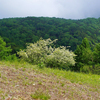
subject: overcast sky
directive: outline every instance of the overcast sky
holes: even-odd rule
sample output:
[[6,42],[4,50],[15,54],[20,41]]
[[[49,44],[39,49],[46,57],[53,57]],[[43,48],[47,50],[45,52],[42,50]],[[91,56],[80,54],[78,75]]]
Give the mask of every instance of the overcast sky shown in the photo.
[[93,17],[97,18],[100,17],[100,0],[0,0],[0,19],[4,18],[21,17],[34,16],[38,17],[42,16],[47,17],[56,17],[70,19],[81,19],[89,17]]

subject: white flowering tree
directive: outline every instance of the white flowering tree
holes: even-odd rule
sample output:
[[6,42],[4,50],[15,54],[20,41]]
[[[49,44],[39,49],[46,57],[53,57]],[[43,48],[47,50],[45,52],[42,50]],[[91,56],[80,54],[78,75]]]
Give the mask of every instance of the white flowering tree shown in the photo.
[[25,60],[32,63],[37,64],[41,63],[42,61],[46,66],[55,67],[63,67],[61,66],[67,67],[75,64],[75,62],[74,58],[75,54],[72,52],[66,49],[67,48],[63,46],[61,47],[56,48],[51,46],[54,44],[55,41],[56,43],[57,39],[53,40],[53,41],[50,39],[45,39],[47,40],[40,39],[40,40],[33,44],[34,43],[31,43],[27,44],[27,48],[24,50],[20,50],[18,53],[19,56]]
[[55,49],[51,54],[47,56],[46,62],[47,66],[54,67],[62,68],[66,69],[70,68],[68,67],[71,66],[75,65],[75,61],[74,58],[75,54],[71,51],[70,52],[67,48],[66,50],[66,47],[62,46],[61,47],[55,48]]
[[40,40],[33,44],[34,43],[31,43],[27,44],[27,48],[24,50],[20,50],[20,52],[18,52],[18,55],[24,59],[25,60],[32,63],[37,64],[41,62],[44,62],[45,58],[46,60],[47,55],[51,54],[54,50],[51,46],[54,42],[56,42],[57,39],[53,40],[53,41],[50,39],[44,40],[41,38]]

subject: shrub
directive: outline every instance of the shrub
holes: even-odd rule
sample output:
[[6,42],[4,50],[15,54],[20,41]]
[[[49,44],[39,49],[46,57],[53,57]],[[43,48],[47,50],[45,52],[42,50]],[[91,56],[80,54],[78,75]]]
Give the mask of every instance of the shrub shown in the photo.
[[93,66],[92,67],[92,72],[93,74],[97,74],[100,75],[100,64],[99,63]]
[[92,73],[92,69],[91,71],[92,67],[92,65],[84,65],[84,66],[80,68],[80,72],[87,73]]
[[5,60],[14,61],[18,60],[17,56],[15,55],[17,54],[14,54],[10,55],[6,57],[5,56]]
[[19,52],[18,53],[19,56],[23,58],[21,59],[23,59],[29,62],[36,64],[43,62],[45,61],[43,60],[45,60],[47,55],[51,54],[52,51],[53,53],[53,47],[52,49],[51,44],[54,44],[52,43],[56,41],[57,40],[52,41],[51,39],[47,39],[47,40],[40,39],[40,40],[33,44],[34,43],[31,43],[27,44],[27,48],[24,50],[22,50]]
[[100,64],[95,64],[97,65],[85,65],[82,67],[80,69],[81,72],[88,73],[96,74],[100,75]]
[[40,40],[33,44],[34,43],[31,43],[27,44],[27,48],[24,50],[19,51],[18,54],[21,58],[31,63],[36,64],[41,64],[41,62],[45,64],[46,66],[55,67],[64,68],[68,68],[70,66],[75,64],[74,58],[75,54],[71,51],[67,50],[66,47],[62,46],[57,48],[51,46],[55,44],[52,43],[56,42],[57,39],[53,40],[53,41],[50,39],[45,39],[47,40],[40,39]]
[[7,47],[6,45],[6,41],[5,43],[1,37],[0,38],[0,60],[2,60],[6,58],[8,56],[9,56],[12,50],[11,47]]
[[46,66],[55,67],[66,69],[69,69],[69,66],[73,66],[75,63],[75,62],[74,58],[75,54],[67,49],[66,51],[66,47],[62,46],[61,47],[55,48],[54,52],[47,56],[46,62],[44,62],[48,65]]
[[13,60],[17,60],[16,54],[13,54],[11,55],[12,50],[10,46],[8,48],[5,41],[3,41],[3,40],[0,36],[0,60],[11,60],[9,61]]

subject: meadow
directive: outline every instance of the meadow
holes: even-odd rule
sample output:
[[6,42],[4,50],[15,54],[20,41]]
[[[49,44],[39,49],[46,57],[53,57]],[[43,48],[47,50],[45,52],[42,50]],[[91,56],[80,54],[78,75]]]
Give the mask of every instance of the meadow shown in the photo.
[[23,61],[0,61],[0,100],[100,100],[100,75],[91,74],[87,74],[74,72],[62,70],[60,70],[56,68],[55,69],[53,68],[42,67],[38,65],[33,65]]

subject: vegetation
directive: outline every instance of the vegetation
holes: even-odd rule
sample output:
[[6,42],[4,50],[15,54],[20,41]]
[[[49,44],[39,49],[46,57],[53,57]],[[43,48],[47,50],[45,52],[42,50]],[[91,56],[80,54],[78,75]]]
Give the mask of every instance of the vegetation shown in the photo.
[[39,90],[37,92],[36,90],[34,94],[31,94],[31,97],[34,99],[46,100],[50,99],[50,97],[47,93],[45,94],[44,95],[43,91]]
[[7,61],[0,61],[0,98],[1,100],[10,99],[14,100],[15,99],[22,100],[26,99],[30,100],[36,98],[36,99],[49,100],[50,97],[50,100],[59,99],[63,99],[61,100],[68,99],[72,99],[72,98],[76,100],[85,100],[88,98],[89,100],[93,99],[94,100],[99,100],[100,98],[100,75],[87,74],[79,73],[68,71],[56,69],[44,67],[43,69],[39,68],[37,65],[33,65],[26,62],[20,61],[15,61],[11,62]]
[[[56,18],[30,17],[25,18],[20,18],[0,19],[0,26],[0,40],[0,99],[4,100],[13,99],[20,100],[29,99],[27,100],[34,99],[48,100],[50,99],[54,100],[59,99],[63,100],[68,99],[85,100],[89,99],[98,100],[100,99],[100,47],[100,40],[99,36],[100,30],[100,18],[97,19],[93,18],[89,18],[80,20],[69,20]],[[72,46],[69,49],[68,46]]]
[[91,61],[92,62],[93,61],[93,57],[92,53],[89,42],[88,42],[87,38],[84,38],[81,44],[77,46],[77,47],[75,51],[76,56],[77,54],[76,60],[77,64],[76,62],[76,68],[75,66],[76,70],[80,70],[81,67],[85,64],[89,65]]
[[1,37],[0,38],[0,60],[5,60],[3,59],[8,60],[13,60],[17,59],[16,55],[15,54],[11,55],[11,52],[12,50],[10,46],[8,48],[6,45],[6,41],[5,43]]
[[[49,67],[69,70],[74,71],[97,74],[100,74],[100,66],[99,68],[100,60],[100,48],[100,40],[99,36],[100,30],[100,18],[96,19],[94,18],[90,18],[78,20],[62,19],[58,18],[38,17],[27,17],[25,18],[16,18],[0,19],[0,34],[2,38],[0,38],[1,40],[1,48],[2,52],[0,52],[0,59],[11,60],[17,59],[18,55],[26,61],[33,64],[37,64],[41,68],[45,66]],[[69,46],[72,46],[68,49],[69,48],[65,48]],[[44,39],[40,39],[41,36]],[[18,52],[16,58],[16,52]],[[75,52],[73,54],[72,50],[73,51]],[[58,41],[55,40],[57,39]],[[56,46],[55,44],[56,41]]]
[[6,58],[10,53],[11,51],[10,47],[6,47],[6,44],[0,36],[0,58],[1,60]]
[[19,51],[18,54],[23,59],[29,62],[34,64],[38,64],[42,62],[48,67],[51,67],[56,68],[54,67],[65,69],[63,68],[68,69],[69,69],[69,66],[74,66],[75,64],[75,59],[74,61],[75,54],[64,47],[63,46],[56,48],[51,46],[53,45],[53,44],[56,40],[46,39],[47,40],[40,39],[40,40],[33,44],[33,43],[28,44],[27,48],[24,50]]
[[80,45],[82,41],[85,37],[88,39],[91,46],[92,48],[95,43],[99,43],[100,41],[100,18],[96,19],[97,18],[90,18],[77,20],[65,19],[57,18],[39,17],[28,17],[24,18],[16,18],[0,19],[0,35],[4,40],[7,44],[7,46],[10,46],[11,44],[12,52],[13,54],[21,49],[25,49],[26,45],[26,43],[33,43],[39,40],[41,36],[43,39],[47,39],[50,38],[51,40],[58,39],[56,47],[63,46],[71,46],[69,49],[74,51],[76,49],[77,45]]

